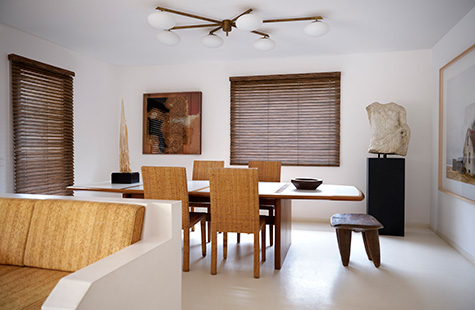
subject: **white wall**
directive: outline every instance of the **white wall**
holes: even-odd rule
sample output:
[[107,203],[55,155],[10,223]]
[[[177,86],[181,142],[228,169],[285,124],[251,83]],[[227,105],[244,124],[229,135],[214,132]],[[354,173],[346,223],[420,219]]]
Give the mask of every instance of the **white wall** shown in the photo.
[[110,178],[110,172],[118,168],[118,134],[120,106],[117,95],[117,69],[112,66],[75,52],[39,38],[0,24],[0,169],[0,193],[13,192],[13,156],[10,87],[10,66],[7,58],[8,54],[13,53],[75,72],[74,86],[75,179],[77,183],[91,182]]
[[[132,169],[139,172],[142,165],[162,165],[185,166],[190,178],[193,159],[224,159],[229,165],[229,113],[230,97],[229,76],[336,71],[342,71],[341,110],[341,166],[337,168],[317,167],[282,167],[282,180],[289,181],[291,177],[305,176],[318,177],[331,184],[353,184],[366,192],[366,158],[371,155],[367,153],[370,135],[370,129],[365,107],[375,101],[386,103],[393,101],[405,107],[407,111],[407,121],[413,132],[406,161],[406,222],[412,224],[423,224],[427,226],[429,222],[430,190],[430,161],[432,148],[429,138],[432,129],[431,118],[431,52],[427,50],[418,51],[302,58],[271,59],[264,61],[228,62],[207,63],[165,66],[119,68],[119,97],[124,99],[128,126],[130,154]],[[202,91],[202,155],[142,155],[142,114],[144,93],[176,91]],[[334,212],[365,212],[366,202],[338,202],[294,201],[293,217],[297,219],[317,220],[327,220]]]
[[433,60],[432,71],[433,81],[433,134],[432,139],[433,143],[432,152],[434,154],[431,167],[432,174],[431,189],[431,226],[444,238],[467,257],[475,263],[475,204],[469,203],[445,193],[438,191],[438,125],[439,87],[438,85],[440,68],[475,43],[475,9],[472,9],[459,23],[436,44],[432,50]]
[[[427,50],[401,52],[301,58],[269,59],[265,61],[200,63],[168,66],[117,68],[0,24],[1,47],[0,81],[0,192],[11,192],[13,188],[12,153],[8,53],[15,53],[76,72],[75,83],[75,184],[104,181],[110,179],[110,173],[118,169],[118,144],[120,100],[124,99],[128,125],[131,162],[133,171],[140,171],[141,165],[165,165],[186,166],[190,177],[193,159],[223,159],[229,164],[229,76],[334,71],[342,71],[341,116],[341,166],[337,168],[315,167],[283,167],[282,179],[288,181],[293,177],[310,176],[323,178],[326,183],[356,185],[366,193],[366,158],[371,155],[366,152],[371,134],[365,107],[375,101],[386,103],[392,101],[405,106],[412,136],[406,161],[406,223],[427,225],[429,221],[431,154],[433,149],[428,138],[432,130],[431,52]],[[199,91],[203,92],[202,121],[202,155],[142,155],[142,97],[145,92]],[[294,218],[327,220],[334,212],[365,212],[366,202],[337,202],[295,201]]]

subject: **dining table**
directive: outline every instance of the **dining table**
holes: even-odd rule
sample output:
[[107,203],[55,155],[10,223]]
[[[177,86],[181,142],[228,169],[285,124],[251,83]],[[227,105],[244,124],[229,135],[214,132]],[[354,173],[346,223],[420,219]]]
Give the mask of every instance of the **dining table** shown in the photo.
[[[346,201],[362,201],[365,197],[363,192],[355,186],[349,185],[341,185],[323,184],[313,190],[308,190],[298,189],[292,184],[288,182],[259,182],[259,198],[266,201],[267,205],[271,200],[275,206],[274,225],[274,269],[281,269],[291,245],[292,216],[291,212],[292,206],[292,200],[323,200]],[[109,181],[89,184],[70,186],[66,189],[74,191],[89,191],[115,193],[121,194],[123,198],[143,198],[144,194],[143,183],[120,184]],[[209,181],[204,180],[196,181],[187,181],[190,200],[194,199],[209,200],[210,194],[210,190]]]

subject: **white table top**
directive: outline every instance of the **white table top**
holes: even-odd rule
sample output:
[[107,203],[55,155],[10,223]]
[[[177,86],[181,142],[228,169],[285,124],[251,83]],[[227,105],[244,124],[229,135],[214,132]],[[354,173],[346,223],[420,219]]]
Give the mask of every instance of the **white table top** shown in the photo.
[[[259,196],[265,198],[288,199],[313,199],[336,200],[350,200],[359,201],[364,199],[364,195],[359,189],[354,186],[346,185],[321,184],[316,190],[300,190],[295,188],[291,183],[283,182],[259,182]],[[121,184],[112,184],[109,182],[100,182],[97,183],[67,187],[71,190],[83,190],[109,192],[132,193],[143,193],[143,183]],[[209,195],[210,190],[209,185],[209,181],[188,181],[187,184],[190,194],[205,196]]]

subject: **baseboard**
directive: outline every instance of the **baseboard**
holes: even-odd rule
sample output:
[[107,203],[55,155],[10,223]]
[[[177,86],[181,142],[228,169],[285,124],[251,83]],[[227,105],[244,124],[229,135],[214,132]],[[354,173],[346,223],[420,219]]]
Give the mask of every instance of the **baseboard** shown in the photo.
[[474,265],[475,265],[475,257],[474,257],[446,236],[436,229],[434,227],[430,226],[430,229],[438,236],[446,242],[458,252],[465,258]]
[[320,223],[318,224],[326,223],[330,224],[330,219],[308,218],[297,218],[293,217],[292,220],[292,222],[309,223]]
[[430,229],[430,224],[420,223],[406,223],[405,226],[407,228],[411,228],[426,229]]

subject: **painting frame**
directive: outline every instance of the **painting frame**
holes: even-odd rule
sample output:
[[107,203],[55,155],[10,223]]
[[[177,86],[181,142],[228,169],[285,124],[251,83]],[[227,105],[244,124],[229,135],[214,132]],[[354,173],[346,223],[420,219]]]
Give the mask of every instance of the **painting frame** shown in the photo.
[[201,107],[202,93],[198,91],[192,91],[190,92],[175,92],[147,93],[143,94],[143,133],[142,150],[143,154],[162,155],[197,155],[201,154]]
[[[466,163],[472,162],[470,167],[473,167],[474,158],[473,145],[475,129],[475,88],[467,85],[475,85],[475,43],[439,69],[439,120],[438,163],[438,190],[475,205],[475,172],[465,168]],[[466,156],[466,150],[470,143],[471,155]],[[464,127],[466,131],[465,142],[460,143],[463,138]],[[457,157],[458,153],[462,157]]]

